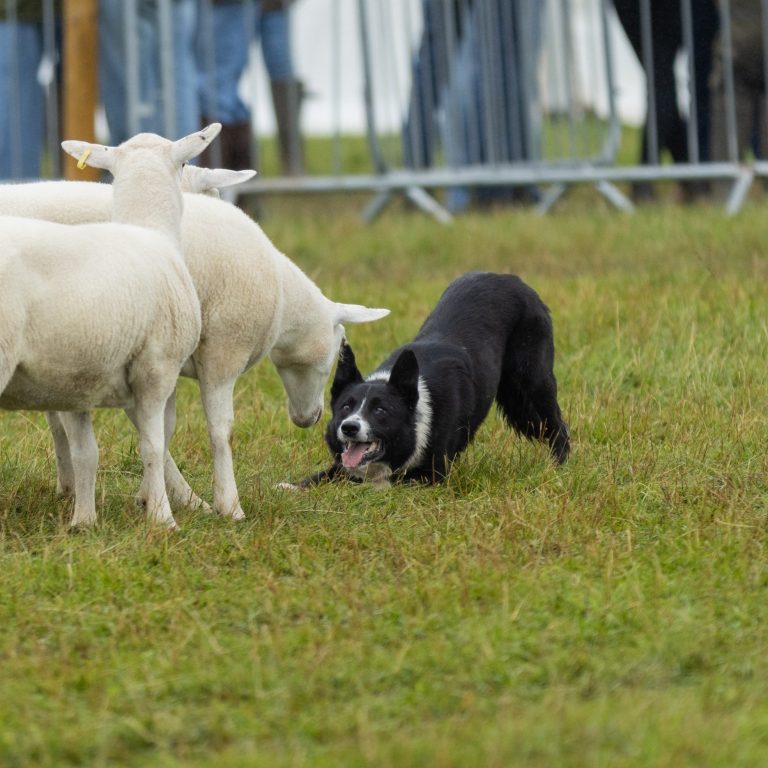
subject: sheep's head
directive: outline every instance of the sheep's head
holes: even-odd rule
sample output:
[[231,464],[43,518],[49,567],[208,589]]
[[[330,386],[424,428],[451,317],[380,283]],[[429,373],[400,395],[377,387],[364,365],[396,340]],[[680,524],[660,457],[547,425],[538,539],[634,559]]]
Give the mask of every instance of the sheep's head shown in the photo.
[[180,249],[181,242],[180,225],[183,206],[181,188],[181,173],[183,165],[201,153],[220,132],[222,125],[215,123],[200,131],[173,142],[151,133],[138,134],[117,147],[113,147],[78,141],[63,141],[62,148],[78,160],[78,166],[86,165],[110,171],[114,177],[112,221],[120,223],[137,224],[160,232],[171,238]]
[[129,158],[135,158],[149,153],[164,160],[177,171],[187,162],[200,154],[220,132],[222,124],[214,123],[199,131],[175,141],[171,141],[155,134],[141,133],[114,147],[74,140],[63,141],[61,145],[63,150],[78,160],[78,165],[85,165],[110,171],[116,178],[119,174],[121,165]]
[[369,308],[364,306],[328,302],[329,316],[322,322],[313,322],[310,330],[300,334],[289,343],[278,345],[271,351],[270,356],[278,371],[289,399],[289,416],[298,427],[308,427],[318,422],[323,412],[324,390],[345,335],[344,323],[353,324],[373,321],[384,317],[390,313],[388,309]]

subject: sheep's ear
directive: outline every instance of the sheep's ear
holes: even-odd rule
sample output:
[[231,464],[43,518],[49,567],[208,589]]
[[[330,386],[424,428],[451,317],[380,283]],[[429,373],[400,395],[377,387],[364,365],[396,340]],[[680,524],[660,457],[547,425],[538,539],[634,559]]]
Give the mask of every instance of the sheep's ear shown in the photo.
[[76,140],[66,140],[61,143],[62,149],[68,154],[78,160],[78,167],[85,167],[85,165],[92,167],[111,171],[116,157],[115,148]]
[[199,131],[182,138],[172,143],[171,150],[171,157],[174,162],[180,166],[202,153],[203,151],[219,133],[222,127],[220,123],[213,123]]
[[182,189],[187,192],[203,194],[213,192],[219,189],[239,184],[249,180],[255,176],[257,172],[253,170],[210,169],[191,165],[185,165],[182,174]]
[[334,324],[345,323],[349,323],[356,324],[374,321],[382,318],[386,316],[390,313],[390,309],[380,308],[370,308],[360,305],[335,303]]

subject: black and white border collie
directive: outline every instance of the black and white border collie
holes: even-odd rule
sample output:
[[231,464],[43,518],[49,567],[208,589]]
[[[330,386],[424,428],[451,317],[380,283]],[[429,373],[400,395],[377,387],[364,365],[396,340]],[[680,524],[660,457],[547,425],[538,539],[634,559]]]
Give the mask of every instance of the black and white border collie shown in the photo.
[[464,450],[487,415],[494,399],[510,427],[527,438],[547,440],[556,463],[564,463],[570,450],[569,431],[557,403],[557,385],[553,370],[554,352],[553,332],[549,311],[535,291],[514,275],[473,272],[463,275],[449,285],[413,341],[396,350],[365,380],[359,371],[351,347],[343,343],[331,391],[331,419],[324,435],[335,460],[331,467],[300,482],[300,488],[344,475],[358,481],[382,482],[399,480],[432,483],[443,481],[455,457]]

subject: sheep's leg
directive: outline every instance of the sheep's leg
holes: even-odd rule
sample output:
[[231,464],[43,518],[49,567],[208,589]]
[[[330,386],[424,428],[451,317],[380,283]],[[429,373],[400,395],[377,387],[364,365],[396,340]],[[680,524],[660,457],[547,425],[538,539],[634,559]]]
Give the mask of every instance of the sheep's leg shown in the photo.
[[[164,429],[166,450],[164,460],[164,470],[166,491],[173,508],[180,508],[207,513],[212,513],[211,507],[203,499],[196,495],[182,475],[168,449],[169,444],[175,428],[176,413],[175,406],[175,391],[166,403],[164,417]],[[138,427],[134,409],[126,409],[125,412],[133,424]]]
[[148,521],[172,529],[178,527],[172,514],[165,488],[164,465],[165,442],[164,435],[164,401],[148,400],[137,395],[134,413],[139,434],[140,448],[144,471],[143,478],[138,495],[138,501],[146,510]]
[[92,425],[90,412],[60,412],[59,417],[59,425],[63,428],[64,439],[68,446],[74,477],[74,493],[75,497],[74,510],[70,528],[95,525],[97,520],[95,506],[95,489],[99,452]]
[[210,505],[195,493],[182,475],[171,454],[167,451],[165,455],[164,467],[166,490],[173,507],[187,509],[208,514],[213,513]]
[[46,412],[46,418],[53,438],[55,451],[57,474],[57,494],[66,497],[73,497],[75,492],[75,478],[69,442],[59,412]]
[[201,377],[200,386],[203,405],[207,423],[213,461],[214,483],[214,503],[213,508],[216,513],[237,520],[244,519],[245,515],[240,504],[234,473],[231,445],[231,434],[234,421],[233,400],[233,392],[236,377],[214,386]]
[[166,489],[172,504],[193,510],[208,513],[212,512],[211,508],[203,499],[196,495],[181,473],[169,451],[170,441],[174,433],[176,424],[176,389],[166,402],[164,416],[165,452],[164,464]]

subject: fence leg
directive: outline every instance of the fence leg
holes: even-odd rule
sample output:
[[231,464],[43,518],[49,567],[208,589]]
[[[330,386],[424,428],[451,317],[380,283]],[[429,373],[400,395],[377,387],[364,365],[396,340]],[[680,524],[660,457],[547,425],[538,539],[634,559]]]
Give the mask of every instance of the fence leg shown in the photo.
[[542,215],[546,215],[559,199],[564,196],[568,189],[568,185],[561,183],[550,186],[545,192],[536,207],[536,212]]
[[443,224],[448,224],[452,222],[453,218],[450,213],[429,194],[423,189],[419,187],[413,186],[408,188],[403,192],[407,198],[419,208]]
[[371,201],[366,206],[361,217],[364,223],[370,223],[378,217],[390,203],[393,197],[393,190],[384,190],[377,193]]
[[635,208],[631,201],[612,183],[604,180],[596,183],[597,191],[602,195],[613,205],[620,210],[629,213],[633,213]]
[[[412,186],[402,190],[402,194],[418,208],[422,211],[430,215],[440,223],[447,224],[453,221],[452,215],[430,195],[420,187]],[[382,213],[392,200],[396,191],[391,189],[378,192],[366,206],[361,217],[364,223],[370,223]]]
[[752,183],[754,176],[754,171],[750,168],[742,168],[734,182],[726,204],[726,213],[730,216],[735,215],[741,208]]

